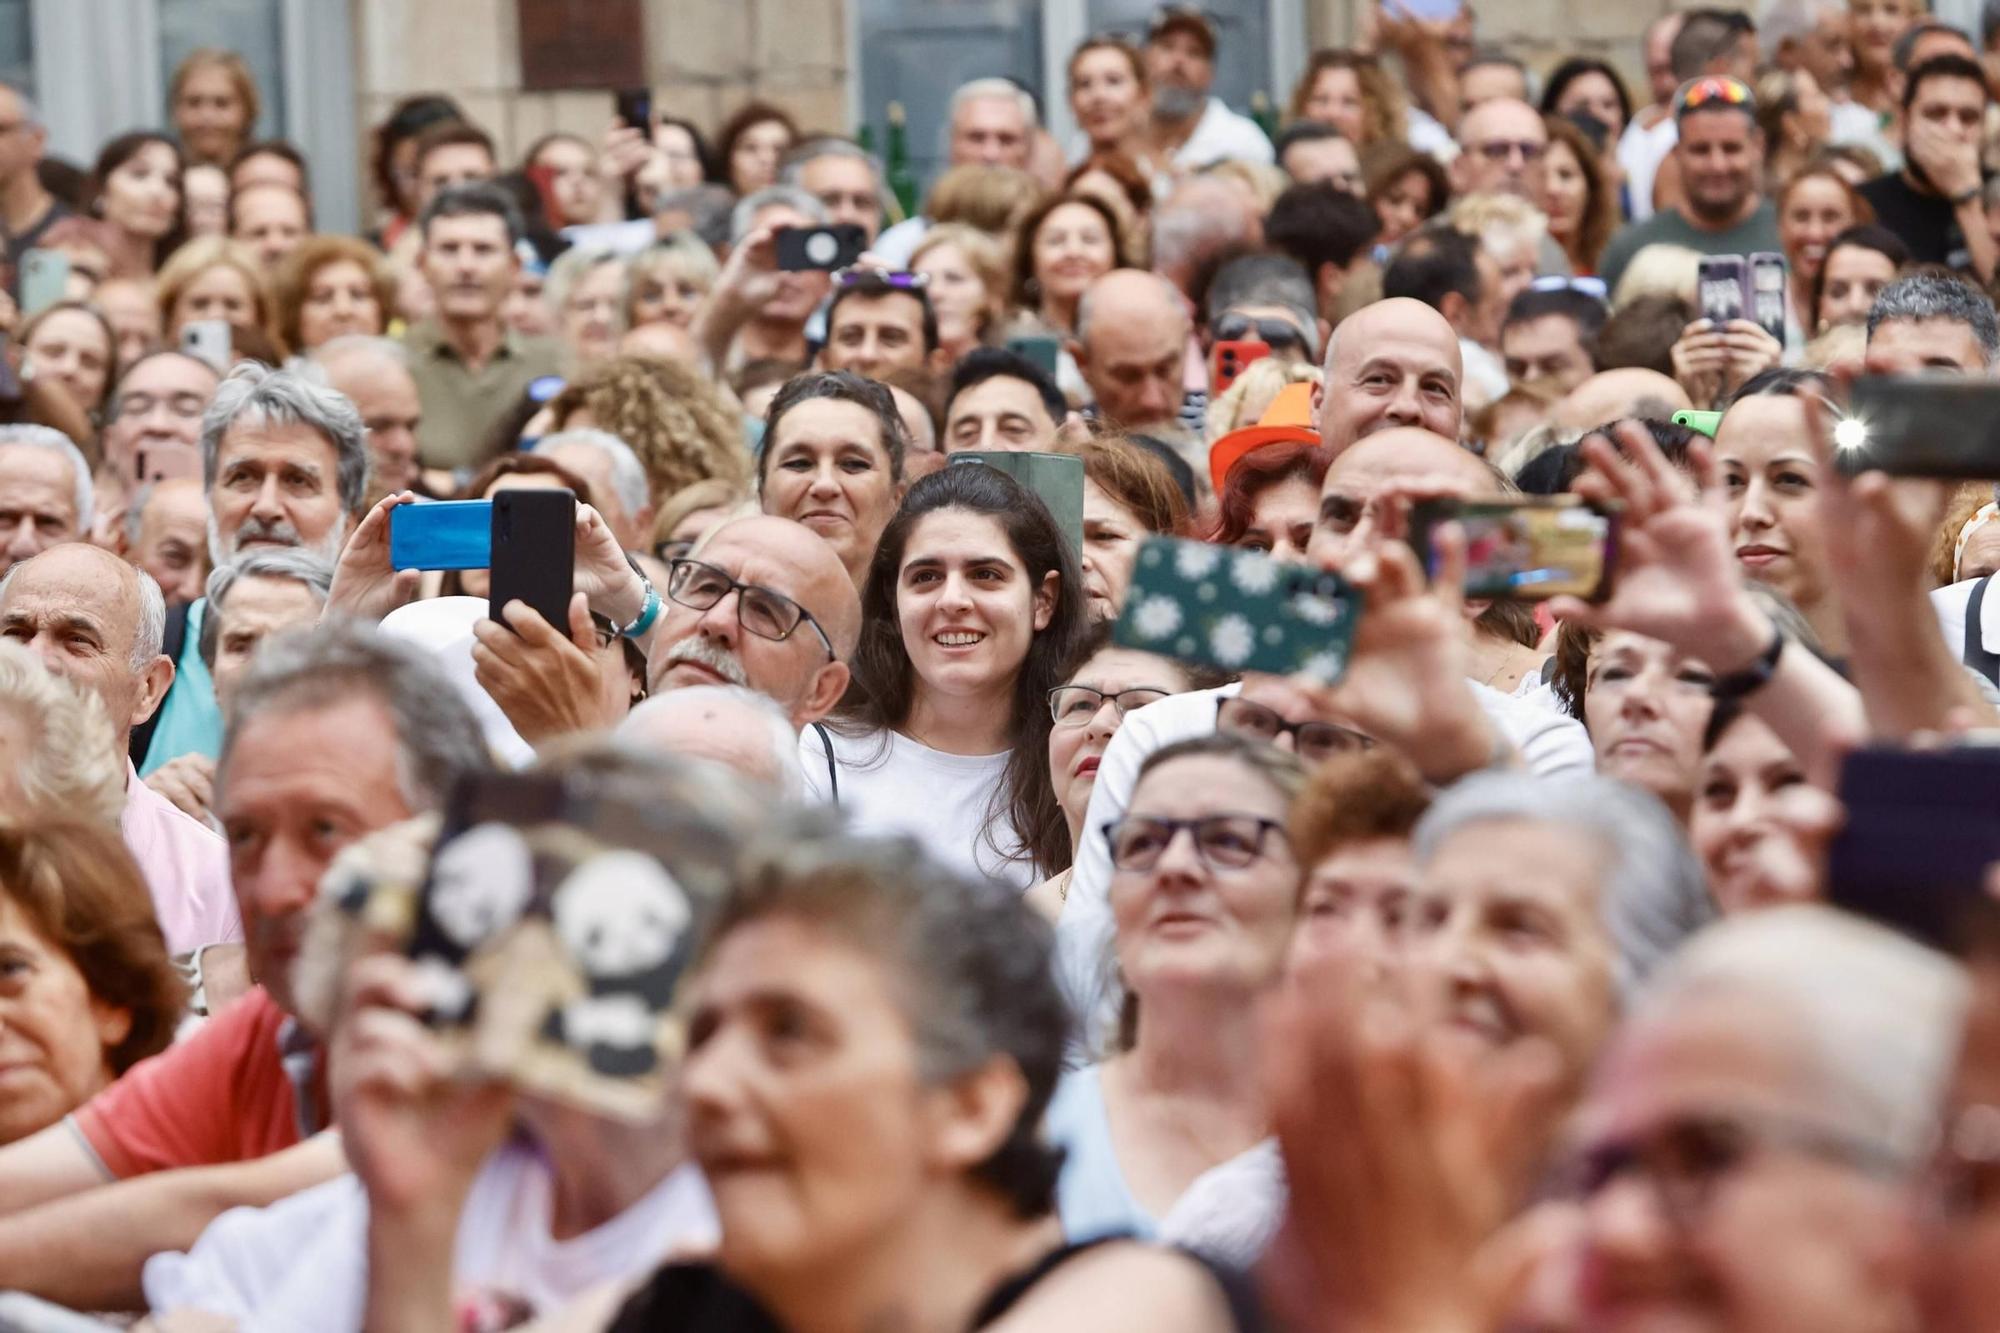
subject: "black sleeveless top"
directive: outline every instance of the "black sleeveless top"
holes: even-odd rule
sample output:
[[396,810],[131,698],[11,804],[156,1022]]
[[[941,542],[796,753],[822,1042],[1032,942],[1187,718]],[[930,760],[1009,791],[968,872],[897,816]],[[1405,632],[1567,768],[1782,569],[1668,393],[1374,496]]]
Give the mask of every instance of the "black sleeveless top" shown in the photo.
[[[623,1305],[606,1333],[786,1333],[781,1325],[710,1263],[687,1263],[664,1266]],[[1002,1281],[978,1308],[968,1326],[969,1332],[989,1327],[1015,1307],[1043,1279],[1076,1256],[1120,1236],[1060,1246],[1023,1271]],[[1206,1269],[1224,1293],[1235,1333],[1259,1333],[1263,1326],[1254,1290],[1247,1277],[1185,1250],[1185,1257]]]

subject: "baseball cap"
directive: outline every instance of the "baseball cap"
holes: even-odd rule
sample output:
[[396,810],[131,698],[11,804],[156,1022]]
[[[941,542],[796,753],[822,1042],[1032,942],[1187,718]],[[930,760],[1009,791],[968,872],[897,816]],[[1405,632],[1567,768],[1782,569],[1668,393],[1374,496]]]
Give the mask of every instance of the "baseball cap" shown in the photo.
[[1180,31],[1193,36],[1201,45],[1206,55],[1212,60],[1217,51],[1217,33],[1212,20],[1200,9],[1191,5],[1170,4],[1156,10],[1149,27],[1147,37],[1148,44],[1158,40],[1169,32]]
[[1286,385],[1270,403],[1256,425],[1240,428],[1221,437],[1211,446],[1208,458],[1213,488],[1220,495],[1230,471],[1236,463],[1256,449],[1278,443],[1320,443],[1320,436],[1312,427],[1312,382],[1302,381]]

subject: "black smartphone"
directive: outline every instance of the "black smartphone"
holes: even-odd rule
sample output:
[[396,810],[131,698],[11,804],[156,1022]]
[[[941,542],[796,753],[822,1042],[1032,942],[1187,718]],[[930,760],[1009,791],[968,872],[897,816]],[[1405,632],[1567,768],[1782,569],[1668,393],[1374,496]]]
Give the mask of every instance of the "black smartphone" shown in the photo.
[[1057,376],[1062,348],[1061,339],[1048,335],[1019,335],[1008,339],[1005,345],[1007,350],[1021,357],[1042,371],[1053,381]]
[[830,226],[806,228],[780,228],[775,235],[777,268],[787,271],[821,270],[832,271],[852,265],[864,252],[867,242],[865,230],[857,224],[836,224]]
[[2000,477],[2000,382],[1948,373],[1923,373],[1905,376],[1862,377],[1852,387],[1848,419],[1835,426],[1835,466],[1848,476],[1875,469],[1895,475],[1947,479],[1987,479]]
[[1467,546],[1466,597],[1476,599],[1535,601],[1566,595],[1597,601],[1609,595],[1616,565],[1619,513],[1568,494],[1477,501],[1439,500],[1417,504],[1410,514],[1409,540],[1433,575],[1437,566],[1432,534],[1443,521],[1455,520],[1464,527]]
[[494,495],[490,537],[489,617],[505,624],[500,612],[509,601],[518,600],[535,610],[559,632],[568,634],[568,607],[573,588],[574,545],[576,496],[567,489],[502,490]]
[[1731,321],[1745,318],[1748,307],[1746,292],[1746,263],[1741,255],[1709,255],[1700,258],[1698,268],[1698,296],[1701,316],[1718,326]]
[[1749,255],[1745,262],[1749,300],[1749,317],[1783,346],[1786,342],[1787,308],[1787,265],[1783,255],[1775,252],[1758,252]]
[[1844,763],[1838,792],[1847,816],[1830,849],[1828,896],[1833,905],[1872,918],[1942,948],[1954,948],[1967,915],[1978,906],[1992,907],[1983,890],[1987,872],[2000,858],[2000,754],[2000,746],[1965,745],[1924,751],[1872,747],[1852,752]]
[[644,131],[650,136],[652,127],[652,96],[650,88],[641,87],[621,90],[615,94],[615,112],[626,126]]

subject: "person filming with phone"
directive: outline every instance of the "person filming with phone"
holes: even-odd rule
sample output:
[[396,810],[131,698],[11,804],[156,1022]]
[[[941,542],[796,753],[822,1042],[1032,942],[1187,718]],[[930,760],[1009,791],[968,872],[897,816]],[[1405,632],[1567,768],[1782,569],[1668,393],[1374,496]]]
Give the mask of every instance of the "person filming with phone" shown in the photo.
[[804,367],[810,356],[807,323],[830,289],[832,264],[787,269],[778,242],[786,231],[828,227],[831,220],[824,203],[803,189],[781,185],[759,190],[740,200],[731,215],[729,253],[709,297],[695,317],[692,333],[714,367],[723,371],[756,360],[779,360]]

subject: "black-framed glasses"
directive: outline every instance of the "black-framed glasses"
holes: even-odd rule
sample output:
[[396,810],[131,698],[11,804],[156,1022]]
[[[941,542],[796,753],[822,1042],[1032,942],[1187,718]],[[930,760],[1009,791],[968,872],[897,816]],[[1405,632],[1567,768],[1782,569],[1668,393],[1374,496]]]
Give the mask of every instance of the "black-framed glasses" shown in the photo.
[[1372,748],[1375,743],[1372,737],[1354,729],[1323,721],[1290,722],[1269,707],[1236,697],[1217,699],[1217,730],[1241,735],[1275,744],[1281,736],[1291,736],[1297,756],[1310,764],[1338,755],[1353,753]]
[[709,610],[733,592],[738,593],[737,618],[740,626],[750,633],[774,641],[785,641],[803,624],[809,625],[821,639],[831,662],[839,659],[828,636],[813,616],[793,600],[771,589],[737,580],[724,569],[685,557],[670,564],[667,597],[676,603],[696,610]]
[[1120,722],[1131,712],[1168,695],[1169,691],[1151,687],[1136,687],[1113,693],[1108,693],[1086,685],[1066,685],[1052,688],[1047,695],[1054,725],[1059,728],[1072,728],[1084,726],[1100,711],[1105,700],[1112,701]]
[[1246,869],[1263,855],[1268,838],[1274,831],[1284,837],[1284,826],[1276,820],[1245,814],[1220,813],[1189,820],[1128,814],[1103,826],[1112,864],[1119,871],[1143,873],[1152,870],[1183,830],[1191,835],[1198,858],[1211,872]]
[[1284,319],[1273,317],[1252,317],[1237,313],[1229,313],[1221,316],[1211,326],[1211,332],[1215,341],[1233,341],[1253,338],[1275,347],[1288,345],[1304,349],[1307,345],[1306,336],[1298,326]]
[[1640,1176],[1651,1189],[1662,1217],[1678,1230],[1687,1230],[1699,1222],[1719,1191],[1756,1156],[1777,1152],[1797,1154],[1833,1162],[1874,1174],[1895,1174],[1902,1165],[1888,1147],[1806,1121],[1774,1115],[1692,1114],[1670,1120],[1642,1135],[1600,1142],[1572,1155],[1558,1170],[1552,1182],[1554,1197],[1585,1205],[1622,1178]]

